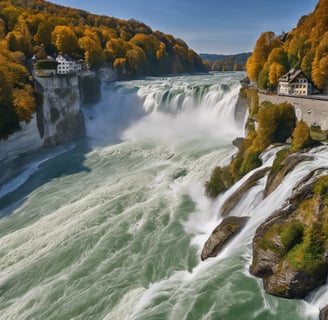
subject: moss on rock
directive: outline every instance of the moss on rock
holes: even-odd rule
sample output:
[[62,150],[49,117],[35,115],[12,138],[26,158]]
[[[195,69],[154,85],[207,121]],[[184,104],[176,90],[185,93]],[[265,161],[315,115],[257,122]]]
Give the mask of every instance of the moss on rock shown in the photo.
[[289,200],[287,207],[276,212],[258,228],[253,239],[253,260],[250,269],[251,273],[262,278],[266,292],[275,295],[288,298],[302,298],[321,284],[325,283],[328,272],[328,268],[326,256],[328,248],[328,176],[321,176],[314,181],[297,186],[294,194]]

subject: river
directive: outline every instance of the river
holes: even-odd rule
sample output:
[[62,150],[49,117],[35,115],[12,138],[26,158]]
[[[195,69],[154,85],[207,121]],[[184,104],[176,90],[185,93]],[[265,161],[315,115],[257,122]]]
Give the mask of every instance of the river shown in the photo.
[[[244,135],[244,119],[236,119],[236,105],[242,73],[215,73],[206,75],[187,75],[147,78],[140,80],[102,84],[102,100],[95,106],[82,106],[86,122],[87,137],[72,144],[51,149],[37,149],[12,160],[7,157],[1,170],[13,170],[10,166],[20,167],[20,171],[0,188],[0,319],[53,319],[154,320],[317,319],[319,310],[328,297],[326,287],[321,288],[305,300],[285,300],[265,294],[260,280],[250,275],[248,270],[252,256],[251,241],[257,226],[287,199],[296,183],[312,169],[328,162],[328,152],[323,148],[315,150],[316,160],[301,163],[266,200],[261,201],[265,178],[248,192],[231,214],[252,217],[244,229],[218,256],[201,263],[200,254],[204,242],[221,219],[218,213],[223,202],[237,186],[212,201],[204,195],[204,184],[215,166],[227,164],[236,150],[232,143],[236,137]],[[273,161],[273,152],[267,152],[262,156],[266,164]]]

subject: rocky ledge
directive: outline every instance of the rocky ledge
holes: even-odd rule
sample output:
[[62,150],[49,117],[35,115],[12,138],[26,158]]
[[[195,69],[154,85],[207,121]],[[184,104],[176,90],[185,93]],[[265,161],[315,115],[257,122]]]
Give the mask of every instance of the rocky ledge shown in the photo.
[[266,173],[270,170],[270,167],[265,167],[263,168],[258,170],[247,179],[237,190],[228,197],[224,203],[221,208],[220,213],[223,216],[227,215],[239,202],[246,193],[249,190],[258,183],[258,181],[264,177]]
[[326,282],[328,271],[328,263],[327,259],[328,245],[328,176],[322,176],[324,170],[315,170],[307,182],[301,181],[297,187],[285,207],[279,210],[269,217],[263,224],[259,226],[253,239],[253,260],[249,271],[254,275],[262,278],[265,291],[270,294],[286,298],[303,298],[313,290]]
[[289,173],[301,162],[306,161],[313,160],[313,157],[299,153],[298,152],[294,153],[288,154],[288,148],[278,152],[272,168],[269,175],[264,193],[264,198],[270,194],[280,185],[282,181],[286,176]]
[[220,251],[227,243],[229,241],[243,228],[247,221],[248,221],[249,217],[243,217],[229,216],[224,219],[214,230],[206,242],[202,251],[201,256],[201,260],[205,260],[210,257],[215,257]]

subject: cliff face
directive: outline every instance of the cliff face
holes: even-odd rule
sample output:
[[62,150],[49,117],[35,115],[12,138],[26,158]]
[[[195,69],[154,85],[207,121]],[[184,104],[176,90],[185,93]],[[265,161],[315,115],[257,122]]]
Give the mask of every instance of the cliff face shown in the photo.
[[78,77],[76,76],[68,77],[37,77],[37,81],[41,85],[43,93],[43,107],[38,110],[38,125],[41,137],[43,138],[43,145],[47,147],[69,142],[84,135],[85,131],[84,121],[82,113],[80,109],[80,101]]
[[250,271],[254,275],[262,278],[265,291],[271,294],[287,298],[303,298],[310,292],[326,282],[328,271],[327,251],[328,247],[327,224],[328,176],[317,177],[327,170],[320,170],[311,173],[312,177],[300,183],[295,189],[293,194],[285,207],[272,214],[263,224],[259,226],[253,239],[253,259]]

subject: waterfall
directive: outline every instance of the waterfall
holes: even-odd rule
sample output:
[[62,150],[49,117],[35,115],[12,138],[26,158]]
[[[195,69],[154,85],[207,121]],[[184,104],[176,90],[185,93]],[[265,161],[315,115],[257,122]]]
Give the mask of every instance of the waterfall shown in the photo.
[[[150,319],[167,320],[234,320],[241,317],[245,319],[282,319],[316,320],[320,309],[326,302],[328,286],[323,286],[304,300],[288,300],[266,295],[260,281],[248,272],[252,254],[251,241],[257,226],[288,199],[295,185],[312,170],[326,165],[328,158],[326,146],[309,151],[315,160],[300,163],[266,199],[262,199],[266,176],[246,193],[230,214],[251,217],[245,227],[225,248],[217,257],[200,262],[200,253],[206,239],[222,218],[219,213],[223,203],[254,171],[250,173],[213,201],[204,196],[204,185],[215,166],[228,164],[237,150],[231,143],[237,136],[243,136],[246,115],[236,118],[241,73],[213,73],[215,74],[149,78],[123,82],[103,83],[101,100],[97,105],[83,106],[87,136],[73,145],[45,150],[20,158],[20,165],[27,169],[25,173],[12,179],[0,189],[0,319],[83,319],[140,320]],[[262,154],[263,166],[270,166],[278,149],[274,148]],[[7,158],[8,171],[15,164]]]
[[[172,141],[177,140],[174,135],[182,137],[194,136],[203,132],[199,138],[206,138],[206,134],[210,137],[220,138],[222,136],[244,136],[244,124],[247,114],[247,109],[241,111],[244,115],[242,123],[235,119],[237,101],[239,94],[239,84],[233,79],[226,78],[226,83],[214,83],[211,77],[201,83],[191,77],[182,76],[176,77],[156,78],[147,85],[141,80],[130,81],[129,83],[121,82],[108,83],[103,86],[102,101],[94,107],[84,109],[86,120],[87,135],[98,140],[110,142],[136,137],[140,134],[144,137],[154,137]],[[169,126],[175,126],[173,131]],[[135,130],[131,130],[131,123]],[[139,132],[137,127],[142,128]]]

